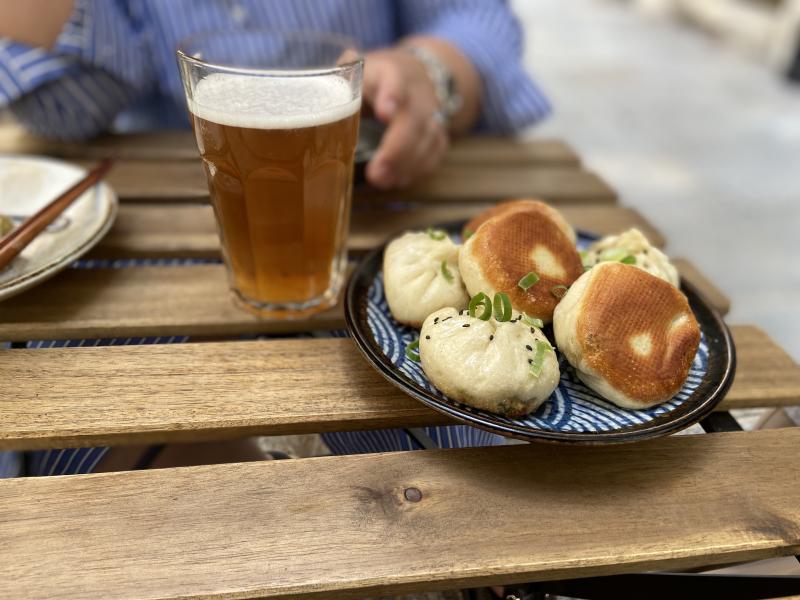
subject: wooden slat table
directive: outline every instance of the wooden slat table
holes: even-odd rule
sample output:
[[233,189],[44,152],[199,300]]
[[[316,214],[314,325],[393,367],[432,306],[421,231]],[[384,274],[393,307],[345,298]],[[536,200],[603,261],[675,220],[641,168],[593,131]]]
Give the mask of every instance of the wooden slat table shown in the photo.
[[[16,381],[14,386],[0,389],[0,449],[22,449],[199,440],[254,435],[277,435],[358,429],[450,424],[447,418],[408,397],[369,368],[350,339],[313,340],[236,341],[172,345],[37,349],[8,352],[0,363],[0,381]],[[800,367],[760,329],[746,326],[733,327],[739,360],[735,382],[720,409],[800,404]]]
[[[9,299],[0,305],[0,340],[64,339],[94,337],[170,336],[183,335],[208,336],[265,333],[285,333],[301,331],[343,329],[345,325],[342,307],[338,306],[305,320],[295,321],[262,321],[235,307],[228,292],[225,268],[221,263],[196,265],[113,268],[73,269],[54,277],[46,286],[40,286],[20,296]],[[730,304],[723,294],[687,263],[679,260],[675,262],[682,274],[685,270],[693,283],[724,312]]]
[[775,473],[796,473],[800,429],[751,433],[672,437],[628,447],[576,448],[538,444],[490,448],[382,454],[84,476],[7,481],[0,484],[0,537],[4,542],[5,592],[9,598],[56,597],[65,600],[148,598],[338,598],[649,570],[679,569],[708,564],[760,559],[800,551],[800,478],[777,478]]
[[[0,563],[13,577],[4,577],[0,597],[21,598],[341,598],[478,585],[691,567],[790,554],[800,550],[797,462],[800,430],[679,436],[628,446],[586,448],[540,445],[339,457],[140,472],[0,481]],[[446,424],[447,419],[402,394],[366,365],[350,339],[241,340],[237,335],[343,328],[341,307],[301,322],[263,323],[236,309],[229,297],[203,178],[189,134],[181,133],[107,138],[88,145],[51,144],[0,127],[0,151],[37,152],[86,162],[111,153],[120,158],[114,181],[125,201],[113,231],[92,253],[91,259],[205,259],[204,264],[75,268],[0,306],[0,340],[30,340],[143,336],[205,336],[192,344],[0,350],[0,450],[226,439],[258,434],[285,434]],[[357,199],[349,248],[354,255],[364,254],[398,231],[468,218],[492,201],[509,196],[540,196],[558,203],[574,226],[603,235],[636,226],[660,246],[665,238],[636,211],[616,204],[613,189],[583,168],[575,152],[563,142],[468,139],[455,144],[439,174],[407,191],[388,194],[362,191]],[[720,410],[800,404],[800,367],[763,332],[752,326],[733,327],[740,362],[734,383]],[[729,299],[689,263],[678,259],[679,270],[723,313]]]
[[[554,203],[582,203],[609,204],[615,201],[615,193],[594,173],[570,166],[485,165],[481,169],[468,164],[446,164],[435,173],[402,193],[403,197],[412,198],[416,201],[461,202],[492,202],[508,198],[535,196]],[[205,176],[199,161],[179,161],[126,160],[117,162],[107,178],[122,201],[159,202],[168,201],[197,202],[207,199],[208,191]],[[400,197],[396,191],[383,192],[360,186],[355,188],[355,202],[395,201]],[[75,161],[84,168],[93,165],[95,161]]]
[[[220,258],[220,248],[212,209],[209,205],[191,204],[147,204],[127,203],[120,206],[118,218],[109,234],[89,255],[94,258]],[[435,224],[465,221],[490,205],[486,204],[427,205],[416,204],[403,211],[394,211],[388,219],[386,210],[379,207],[363,207],[353,213],[349,248],[352,253],[362,253],[375,248],[396,233],[410,229],[422,229]],[[562,212],[574,227],[600,235],[616,233],[630,227],[638,227],[656,246],[663,246],[665,241],[662,235],[634,209],[620,206],[579,206],[563,206]]]

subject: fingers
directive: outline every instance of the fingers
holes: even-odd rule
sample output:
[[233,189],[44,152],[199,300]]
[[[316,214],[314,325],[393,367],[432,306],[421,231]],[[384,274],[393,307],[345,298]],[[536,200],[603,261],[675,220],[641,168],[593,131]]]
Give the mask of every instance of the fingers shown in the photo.
[[368,166],[366,174],[369,181],[377,187],[386,189],[391,187],[407,185],[416,178],[429,172],[439,164],[447,146],[447,134],[442,124],[431,116],[423,117],[410,111],[400,111],[384,134],[381,144],[375,156]]
[[363,86],[363,97],[372,107],[374,113],[382,122],[387,123],[394,117],[400,107],[405,103],[407,95],[402,71],[396,62],[382,59],[378,56],[365,63]]

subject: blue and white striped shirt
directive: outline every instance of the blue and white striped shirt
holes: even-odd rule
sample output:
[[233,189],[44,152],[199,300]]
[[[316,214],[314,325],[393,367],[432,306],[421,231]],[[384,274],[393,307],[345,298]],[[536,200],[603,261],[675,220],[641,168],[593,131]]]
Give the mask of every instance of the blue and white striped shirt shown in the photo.
[[469,58],[483,78],[483,109],[479,128],[489,131],[508,134],[542,119],[551,109],[546,99],[521,66],[523,36],[518,23],[504,0],[76,0],[75,9],[50,52],[0,38],[0,109],[8,106],[33,133],[60,139],[83,139],[111,129],[124,131],[189,126],[174,52],[181,39],[206,30],[264,26],[288,29],[306,29],[344,34],[356,40],[365,50],[386,46],[407,35],[433,35],[451,42]]

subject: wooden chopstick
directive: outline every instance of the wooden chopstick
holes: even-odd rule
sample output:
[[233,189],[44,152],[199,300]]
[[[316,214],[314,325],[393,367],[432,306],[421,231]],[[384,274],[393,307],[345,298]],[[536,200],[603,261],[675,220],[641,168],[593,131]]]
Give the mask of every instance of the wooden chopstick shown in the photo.
[[111,167],[113,163],[113,159],[106,159],[90,171],[86,176],[44,207],[28,218],[16,228],[0,240],[0,270],[9,265],[18,254],[29,244],[73,202],[87,190],[101,180]]

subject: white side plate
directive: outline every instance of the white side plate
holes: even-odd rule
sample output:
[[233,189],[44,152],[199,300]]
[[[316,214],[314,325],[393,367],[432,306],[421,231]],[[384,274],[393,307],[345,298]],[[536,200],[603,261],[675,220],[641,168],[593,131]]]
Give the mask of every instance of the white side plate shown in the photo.
[[[117,211],[117,196],[106,183],[100,183],[84,193],[67,208],[52,226],[43,232],[6,268],[0,271],[0,301],[32,287],[51,277],[69,265],[99,242],[113,224]],[[37,157],[13,156],[0,156],[0,214],[11,216],[30,216],[83,177],[87,171],[76,166],[56,160]]]

